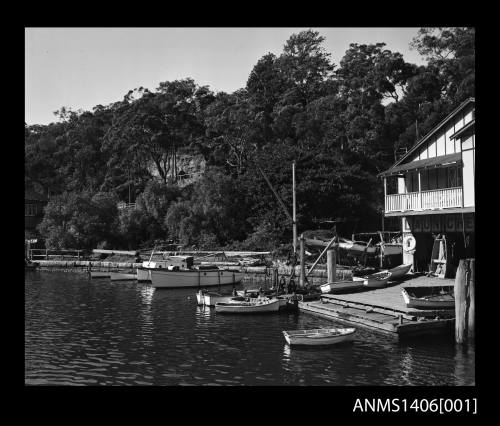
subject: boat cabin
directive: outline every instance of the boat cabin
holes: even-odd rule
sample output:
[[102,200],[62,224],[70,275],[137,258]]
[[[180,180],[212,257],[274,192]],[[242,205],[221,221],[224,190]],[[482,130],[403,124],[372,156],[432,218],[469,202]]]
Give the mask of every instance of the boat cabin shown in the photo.
[[181,269],[191,269],[193,265],[194,260],[193,256],[164,256],[164,258],[160,260],[150,261],[152,262],[144,261],[143,266],[150,268],[156,268],[160,269],[162,268],[166,269],[170,266],[171,267],[177,267]]
[[[441,258],[435,261],[440,262],[447,258],[448,267],[445,276],[452,277],[460,259],[474,256],[475,216],[475,98],[469,98],[458,107],[422,138],[387,170],[379,175],[383,179],[385,202],[384,216],[388,218],[399,217],[403,240],[403,263],[414,263],[414,271],[431,271],[436,269],[432,257],[434,253]],[[436,239],[440,244],[436,249]]]

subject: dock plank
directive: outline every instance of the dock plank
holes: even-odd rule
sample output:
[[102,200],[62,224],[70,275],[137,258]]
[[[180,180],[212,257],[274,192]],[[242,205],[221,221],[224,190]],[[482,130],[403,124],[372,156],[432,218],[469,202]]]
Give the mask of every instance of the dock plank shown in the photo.
[[372,308],[381,310],[392,311],[394,316],[404,315],[408,320],[412,317],[419,317],[454,316],[454,310],[424,310],[406,307],[401,293],[402,287],[421,286],[431,286],[454,285],[454,280],[425,277],[419,277],[407,280],[403,282],[390,284],[388,287],[347,294],[325,294],[320,297],[330,302],[341,303],[346,303],[352,305],[365,305]]

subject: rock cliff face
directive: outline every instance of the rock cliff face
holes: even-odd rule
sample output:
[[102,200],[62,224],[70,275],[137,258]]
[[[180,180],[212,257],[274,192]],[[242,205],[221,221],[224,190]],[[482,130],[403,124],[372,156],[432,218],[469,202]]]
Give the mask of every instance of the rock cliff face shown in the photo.
[[[202,154],[177,154],[177,184],[182,187],[194,182],[199,179],[205,170],[206,162]],[[150,171],[155,178],[160,178],[159,174],[154,164],[151,164]],[[174,171],[172,166],[168,173],[168,177],[173,180],[174,178]]]

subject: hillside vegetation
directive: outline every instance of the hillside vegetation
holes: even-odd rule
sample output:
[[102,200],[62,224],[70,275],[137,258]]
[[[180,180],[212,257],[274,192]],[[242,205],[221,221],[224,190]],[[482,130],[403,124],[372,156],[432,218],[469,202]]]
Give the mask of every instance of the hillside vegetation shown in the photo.
[[[106,106],[98,105],[91,111],[73,111],[64,107],[56,112],[59,120],[50,125],[25,125],[25,184],[48,188],[59,196],[51,198],[39,230],[49,248],[75,247],[82,248],[135,248],[159,239],[174,239],[185,245],[208,249],[231,248],[267,251],[292,242],[291,224],[258,171],[260,165],[291,212],[292,198],[291,163],[296,160],[296,171],[299,232],[318,227],[313,218],[341,219],[344,232],[379,229],[383,198],[383,187],[376,175],[393,164],[397,151],[411,146],[463,101],[475,93],[474,28],[422,28],[411,45],[427,59],[427,66],[417,66],[406,62],[400,53],[387,50],[385,44],[352,44],[337,65],[324,48],[322,34],[309,30],[291,36],[280,55],[266,54],[250,69],[246,86],[232,93],[214,92],[190,79],[162,82],[154,91],[142,87],[128,91],[123,99]],[[181,155],[202,155],[205,160],[205,172],[194,184],[177,186],[174,159]],[[137,203],[135,209],[117,210],[118,201],[129,201]]]

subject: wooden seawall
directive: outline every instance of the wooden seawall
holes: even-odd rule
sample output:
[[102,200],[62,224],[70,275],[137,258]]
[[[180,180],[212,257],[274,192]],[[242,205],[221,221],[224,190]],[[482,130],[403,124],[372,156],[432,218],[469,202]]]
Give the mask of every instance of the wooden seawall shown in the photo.
[[[299,311],[308,313],[332,320],[340,321],[391,333],[399,337],[452,332],[454,323],[455,310],[421,310],[406,307],[401,295],[402,286],[443,285],[445,280],[420,277],[400,284],[395,284],[383,289],[376,289],[358,293],[339,295],[323,294],[319,301],[305,302],[299,302]],[[451,280],[446,280],[448,285],[454,282]]]

